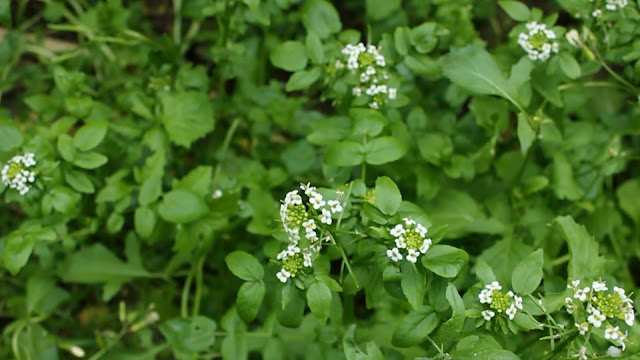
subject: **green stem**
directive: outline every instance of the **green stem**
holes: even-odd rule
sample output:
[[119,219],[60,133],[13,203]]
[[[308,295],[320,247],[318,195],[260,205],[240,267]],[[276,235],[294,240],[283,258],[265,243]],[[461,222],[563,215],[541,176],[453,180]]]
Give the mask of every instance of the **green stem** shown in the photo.
[[198,261],[196,267],[195,280],[196,278],[196,287],[193,306],[192,316],[196,316],[199,315],[201,301],[203,284],[203,268],[205,257],[203,254]]
[[640,90],[632,84],[627,81],[614,71],[608,65],[604,60],[598,50],[596,45],[594,43],[593,51],[597,58],[599,63],[604,67],[607,72],[617,80],[626,86],[631,90],[637,95],[640,94]]
[[173,30],[173,39],[175,44],[177,45],[181,43],[182,24],[181,9],[182,4],[182,0],[173,0],[174,17]]
[[349,272],[349,273],[353,280],[356,287],[356,288],[360,288],[359,282],[358,281],[352,269],[349,261],[344,250],[341,245],[337,243],[335,239],[331,233],[329,233],[329,234],[332,244],[336,246],[340,252],[343,259],[343,262],[346,266]]
[[342,207],[343,209],[338,218],[336,226],[336,230],[340,229],[343,216],[344,212],[346,211],[346,207],[350,196],[353,184],[353,182],[352,181],[349,185],[345,199],[343,203],[342,202]]
[[194,275],[195,271],[195,264],[194,264],[188,274],[184,284],[181,296],[181,317],[186,318],[188,315],[188,303],[189,293]]
[[572,335],[558,343],[558,345],[548,354],[542,359],[540,360],[546,360],[557,359],[556,355],[557,355],[572,341],[578,336],[578,332],[576,330],[576,332],[572,334]]
[[230,145],[231,140],[236,130],[240,123],[240,118],[234,118],[234,119],[228,129],[223,142],[222,146],[219,151],[218,159],[218,163],[216,166],[212,180],[212,183],[215,184],[218,178],[221,171],[221,164],[227,152]]

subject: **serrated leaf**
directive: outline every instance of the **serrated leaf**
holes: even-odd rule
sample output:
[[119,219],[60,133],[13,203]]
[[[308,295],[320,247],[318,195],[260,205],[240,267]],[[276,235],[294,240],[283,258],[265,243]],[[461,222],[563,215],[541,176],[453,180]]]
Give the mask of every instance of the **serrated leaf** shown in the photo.
[[167,93],[161,96],[162,110],[161,120],[172,142],[188,149],[194,141],[203,137],[214,130],[215,122],[213,107],[207,95],[200,92],[187,91],[176,93]]
[[598,245],[595,240],[591,237],[584,226],[578,224],[569,216],[561,216],[554,219],[554,223],[558,225],[561,233],[567,242],[569,248],[570,258],[568,268],[568,275],[570,279],[575,280],[590,281],[601,277],[604,273],[605,259],[598,254]]

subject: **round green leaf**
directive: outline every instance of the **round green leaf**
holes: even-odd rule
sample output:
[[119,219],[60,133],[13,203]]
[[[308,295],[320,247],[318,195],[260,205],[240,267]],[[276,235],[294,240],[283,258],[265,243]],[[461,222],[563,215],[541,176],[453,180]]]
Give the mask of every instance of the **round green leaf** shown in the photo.
[[527,21],[530,16],[530,11],[528,7],[524,4],[520,2],[516,1],[499,1],[498,3],[509,16],[513,19],[517,21]]
[[17,125],[9,119],[0,119],[0,151],[4,152],[8,152],[22,145],[23,141],[23,137],[21,132]]
[[332,296],[330,290],[325,283],[321,282],[314,282],[309,288],[307,292],[307,302],[312,313],[319,319],[324,322],[328,318],[331,305]]
[[308,60],[305,47],[301,42],[295,41],[287,41],[280,44],[271,51],[270,58],[271,61],[274,66],[291,72],[299,71],[305,68]]
[[303,10],[303,22],[308,32],[313,32],[321,39],[325,39],[331,35],[340,31],[342,26],[338,12],[331,3],[323,0],[306,1]]
[[160,216],[166,221],[180,224],[194,221],[206,215],[209,211],[207,205],[203,199],[190,191],[182,189],[177,189],[166,194],[158,208]]
[[362,152],[362,145],[356,142],[350,141],[343,141],[331,145],[327,148],[324,155],[323,162],[328,165],[349,167],[358,165],[362,163],[364,159]]
[[418,310],[413,310],[407,314],[400,324],[395,330],[392,336],[392,345],[399,347],[409,347],[418,344],[428,336],[437,326],[439,321],[438,316],[432,308],[426,305],[422,305]]
[[79,129],[75,134],[73,138],[73,142],[74,146],[80,150],[85,151],[91,150],[100,144],[103,140],[106,135],[108,127],[108,123],[105,121],[97,121],[86,124]]
[[422,264],[428,269],[438,275],[447,278],[451,278],[457,276],[458,274],[468,261],[468,254],[463,250],[447,245],[433,245],[422,257]]
[[365,161],[369,164],[378,165],[398,160],[404,156],[408,150],[406,144],[398,139],[393,137],[380,137],[382,138],[377,138],[368,143],[364,147]]
[[380,211],[386,215],[392,216],[397,212],[400,207],[402,200],[401,194],[397,186],[389,177],[384,176],[378,178],[375,183],[376,205]]
[[259,281],[263,279],[264,275],[264,271],[262,266],[255,257],[243,251],[235,251],[225,257],[225,261],[228,267],[234,275],[246,281]]
[[252,321],[256,316],[262,303],[265,293],[265,287],[263,281],[249,281],[240,286],[236,300],[236,304],[239,317],[246,322]]

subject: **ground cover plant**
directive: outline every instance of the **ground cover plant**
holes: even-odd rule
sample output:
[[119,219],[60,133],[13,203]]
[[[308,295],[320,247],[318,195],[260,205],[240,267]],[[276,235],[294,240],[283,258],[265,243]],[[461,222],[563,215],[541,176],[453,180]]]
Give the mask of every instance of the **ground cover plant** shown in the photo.
[[640,2],[623,0],[496,1],[486,0],[147,0],[17,0],[0,2],[0,161],[2,181],[0,185],[0,358],[5,359],[381,359],[640,359],[640,329],[635,317],[640,279],[640,175],[636,167],[640,156]]

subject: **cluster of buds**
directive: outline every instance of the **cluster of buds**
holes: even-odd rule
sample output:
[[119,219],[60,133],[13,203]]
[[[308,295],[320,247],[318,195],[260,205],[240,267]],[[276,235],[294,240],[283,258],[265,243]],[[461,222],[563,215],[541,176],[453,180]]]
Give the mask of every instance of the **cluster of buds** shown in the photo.
[[557,35],[551,30],[546,28],[546,24],[540,24],[534,21],[526,24],[529,33],[519,33],[518,44],[527,52],[528,56],[531,60],[537,60],[546,61],[550,56],[552,52],[557,54],[559,47],[558,43],[555,40]]
[[397,262],[403,259],[403,255],[400,250],[406,251],[404,258],[413,263],[416,263],[418,258],[421,254],[425,254],[432,244],[432,240],[430,238],[426,238],[427,228],[408,217],[403,219],[404,224],[397,224],[394,228],[390,230],[390,234],[395,237],[395,247],[387,250],[387,255],[392,261]]
[[617,322],[622,321],[629,326],[633,326],[635,319],[635,314],[633,306],[633,301],[626,294],[625,290],[616,286],[610,291],[605,281],[593,281],[591,287],[587,286],[580,289],[580,280],[573,280],[567,287],[573,291],[573,296],[565,298],[565,304],[568,314],[574,314],[576,321],[575,326],[581,335],[585,335],[589,331],[591,326],[598,328],[604,327],[604,338],[622,346],[624,351],[626,339],[628,335],[628,331],[622,332]]
[[605,7],[607,10],[614,11],[618,9],[619,8],[623,8],[627,6],[628,2],[628,0],[606,0],[606,4]]
[[330,236],[325,236],[320,227],[333,224],[333,215],[341,213],[343,209],[338,196],[338,200],[331,200],[325,201],[324,197],[316,191],[317,189],[309,184],[302,184],[300,188],[308,200],[304,202],[299,190],[294,190],[287,193],[280,207],[280,218],[284,229],[288,236],[289,242],[288,247],[277,255],[277,260],[282,263],[282,269],[276,275],[281,282],[285,283],[305,268],[313,267],[313,258],[322,250],[322,236],[325,242],[330,240]]
[[502,292],[502,287],[498,281],[494,281],[490,284],[486,284],[484,288],[478,296],[480,303],[488,305],[489,309],[486,309],[481,312],[482,317],[487,321],[489,321],[496,316],[496,313],[504,313],[508,316],[509,320],[513,320],[518,310],[523,310],[522,297],[516,295],[511,291],[505,292],[507,293]]
[[2,175],[2,182],[7,186],[18,191],[21,195],[25,195],[31,188],[31,184],[35,183],[35,172],[28,169],[35,166],[36,164],[33,153],[26,153],[22,156],[18,155],[13,157],[9,161],[3,168],[1,173]]
[[362,42],[356,45],[348,44],[342,49],[342,54],[346,59],[346,66],[341,60],[337,60],[334,66],[336,70],[341,70],[345,68],[356,76],[358,84],[352,88],[352,93],[354,97],[369,96],[369,106],[374,109],[378,109],[388,101],[396,98],[397,92],[396,88],[388,86],[387,82],[389,75],[386,69],[386,61],[383,55],[380,54],[379,49],[372,45],[365,46]]

